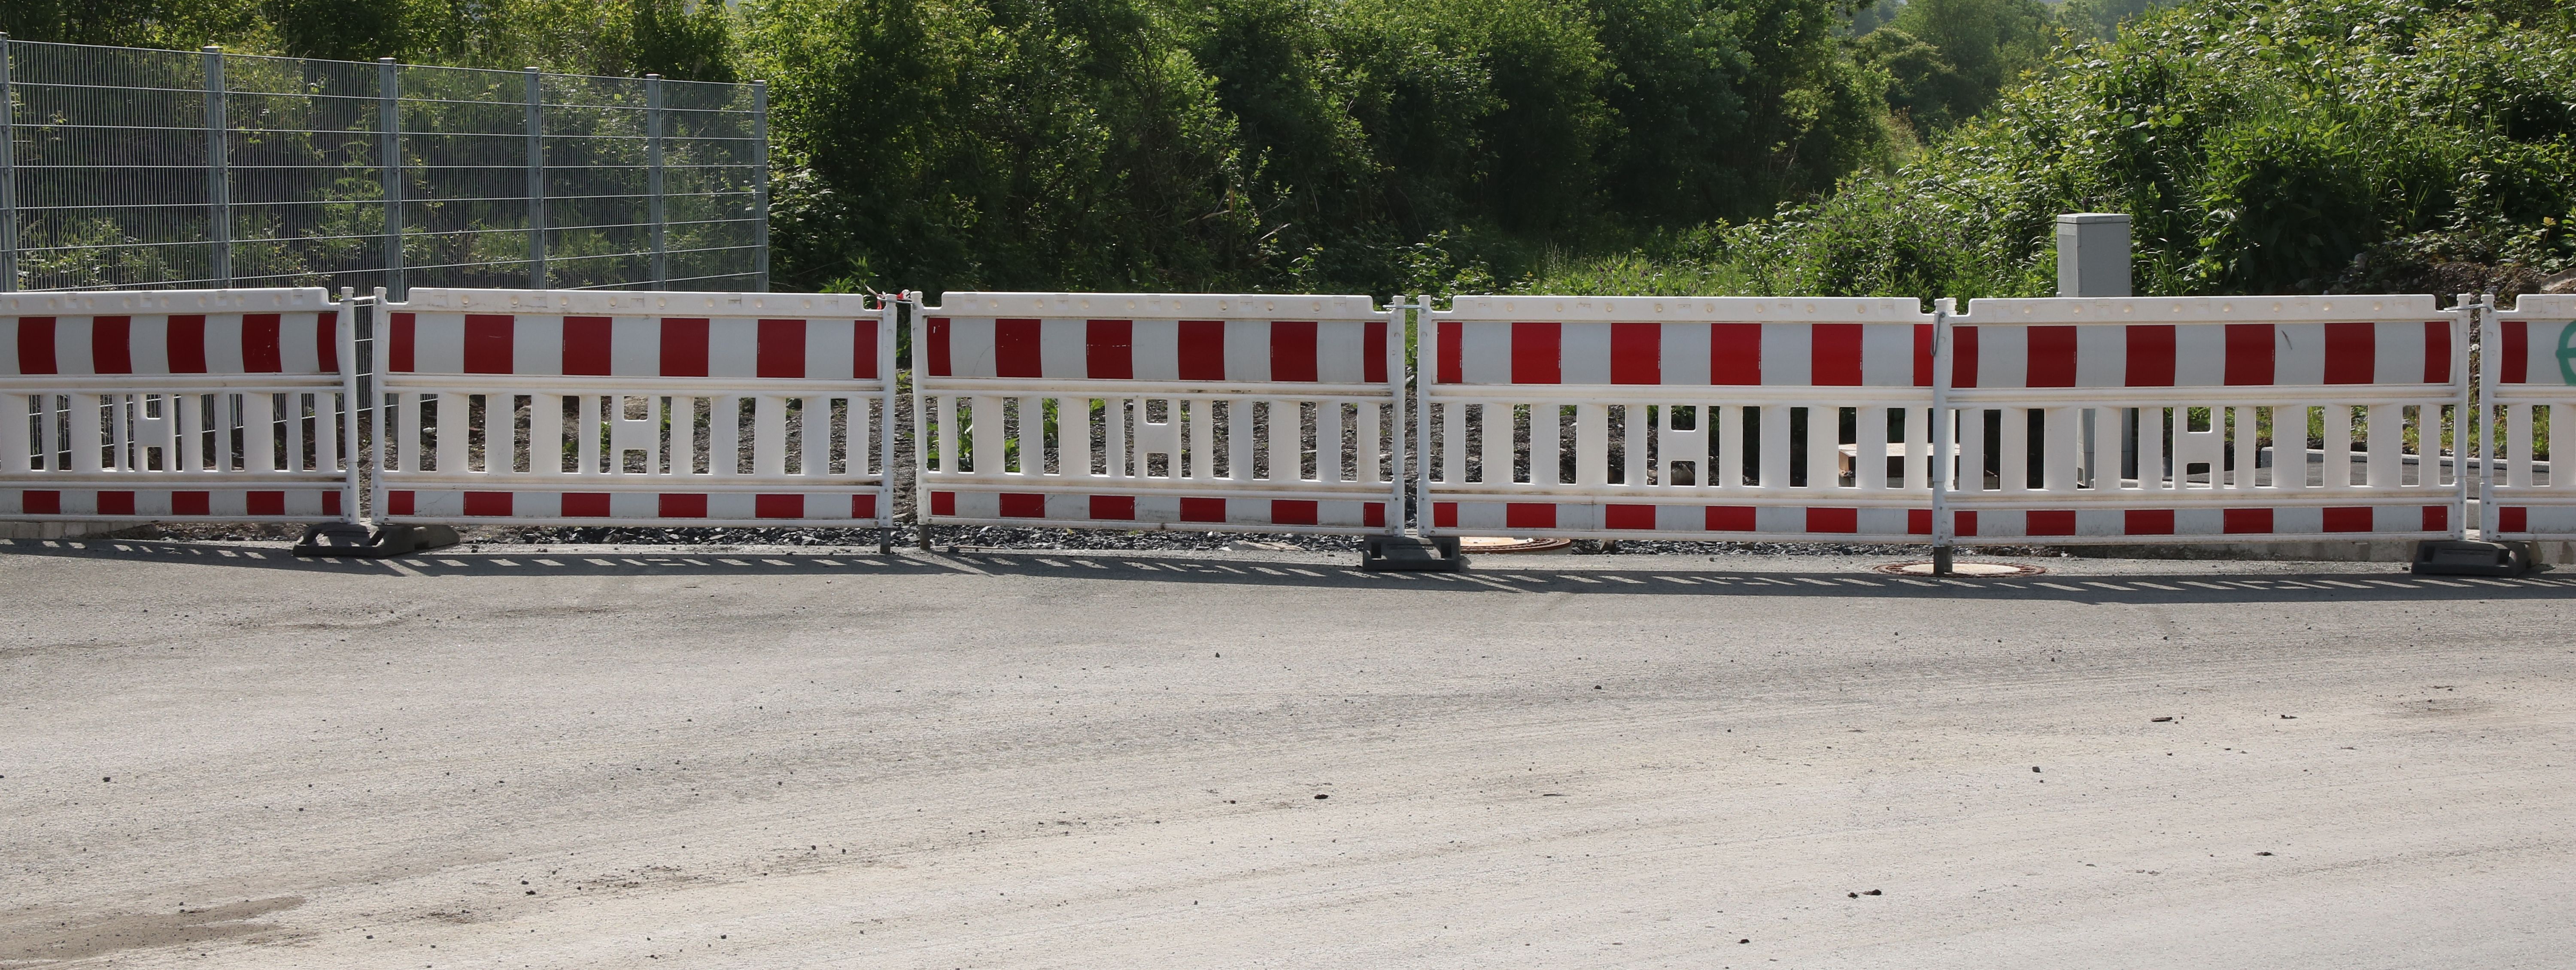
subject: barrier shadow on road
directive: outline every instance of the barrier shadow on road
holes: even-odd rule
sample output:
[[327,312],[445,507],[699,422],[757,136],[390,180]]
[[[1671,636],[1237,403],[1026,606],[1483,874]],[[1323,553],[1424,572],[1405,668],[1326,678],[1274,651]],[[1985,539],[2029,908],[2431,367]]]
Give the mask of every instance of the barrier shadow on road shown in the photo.
[[1484,565],[1459,573],[1364,572],[1346,564],[1169,553],[1028,551],[876,554],[872,549],[750,550],[698,547],[465,551],[452,549],[393,559],[298,559],[282,547],[114,539],[106,540],[0,540],[0,555],[175,563],[215,568],[282,570],[307,574],[386,575],[421,578],[729,576],[893,578],[937,575],[1066,580],[1140,585],[1171,584],[1531,595],[1996,599],[2105,603],[2227,603],[2418,599],[2443,600],[2576,597],[2576,575],[2544,573],[2512,578],[2435,577],[2325,569],[2307,573],[2206,571],[1954,579],[1894,576],[1850,568],[1799,571],[1736,568],[1694,557],[1656,564],[1640,557],[1550,568],[1524,562]]

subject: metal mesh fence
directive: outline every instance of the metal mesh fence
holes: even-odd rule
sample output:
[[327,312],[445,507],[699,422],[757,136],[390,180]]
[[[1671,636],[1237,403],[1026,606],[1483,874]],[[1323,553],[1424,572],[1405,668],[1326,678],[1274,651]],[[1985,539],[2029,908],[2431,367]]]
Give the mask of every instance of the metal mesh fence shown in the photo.
[[9,107],[0,139],[0,290],[258,286],[386,287],[398,295],[411,286],[766,290],[765,96],[761,86],[600,77],[0,41],[0,91]]

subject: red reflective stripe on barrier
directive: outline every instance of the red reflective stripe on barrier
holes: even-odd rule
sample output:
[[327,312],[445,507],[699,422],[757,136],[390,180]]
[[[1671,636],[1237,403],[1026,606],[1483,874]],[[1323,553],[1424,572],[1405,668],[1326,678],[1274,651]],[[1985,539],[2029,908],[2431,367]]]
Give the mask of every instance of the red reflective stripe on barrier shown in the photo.
[[[184,516],[202,516],[211,514],[211,493],[206,491],[174,491],[171,496],[172,514]],[[410,514],[410,492],[394,492],[395,500],[389,500],[391,514]]]
[[707,517],[708,496],[701,493],[663,493],[658,496],[657,511],[660,518],[703,518]]
[[1711,327],[1710,381],[1714,385],[1735,385],[1756,386],[1762,384],[1761,353],[1762,325],[1757,323],[1713,323]]
[[1364,332],[1363,359],[1363,380],[1372,383],[1387,382],[1388,328],[1386,321],[1366,321]]
[[1931,324],[1915,324],[1914,329],[1914,350],[1913,385],[1919,387],[1930,387],[1934,382],[1934,355],[1935,327]]
[[754,514],[756,518],[769,519],[795,519],[804,517],[805,496],[798,494],[756,494],[754,501]]
[[2329,507],[2321,510],[2323,531],[2330,533],[2364,533],[2374,531],[2374,510],[2369,507]]
[[1806,528],[1808,532],[1845,534],[1858,532],[1857,509],[1841,508],[1808,508],[1806,512]]
[[328,372],[339,371],[336,325],[336,311],[325,311],[317,314],[315,339],[317,344],[317,354],[320,370]]
[[472,517],[510,517],[513,513],[513,494],[508,492],[470,492],[463,493],[463,514]]
[[1463,352],[1463,328],[1459,321],[1440,321],[1438,325],[1438,383],[1458,384],[1463,382],[1462,370]]
[[852,375],[855,380],[881,380],[878,340],[878,328],[880,321],[875,319],[860,319],[853,322],[853,346]]
[[1661,340],[1663,325],[1650,322],[1623,322],[1611,324],[1610,374],[1612,383],[1653,385],[1662,383],[1661,364]]
[[20,375],[57,375],[55,338],[56,320],[51,317],[20,317],[17,322],[17,349]]
[[1089,320],[1086,325],[1086,376],[1091,379],[1105,379],[1124,380],[1133,379],[1133,324],[1131,320]]
[[1318,524],[1319,506],[1316,500],[1272,500],[1271,505],[1271,523],[1277,525],[1299,525],[1310,526]]
[[462,371],[471,374],[514,374],[515,317],[507,315],[466,315],[463,327]]
[[242,342],[243,368],[246,373],[278,373],[282,371],[280,339],[281,319],[280,314],[245,314],[242,318],[241,338]]
[[2528,321],[2501,320],[2502,334],[2501,383],[2528,383]]
[[257,516],[281,516],[285,514],[285,493],[281,491],[252,491],[245,494],[246,514]]
[[932,317],[927,320],[927,350],[928,366],[931,376],[952,376],[951,352],[952,322],[948,317]]
[[998,516],[1013,518],[1046,518],[1046,495],[1034,493],[1001,493],[998,497]]
[[2224,534],[2267,534],[2273,532],[2273,510],[2268,508],[2233,508],[2222,510],[2222,529]]
[[1181,520],[1187,522],[1220,523],[1226,521],[1227,509],[1226,504],[1227,500],[1222,498],[1195,498],[1185,497],[1180,500]]
[[[760,319],[757,324],[755,359],[755,375],[761,378],[800,379],[806,376],[807,321],[799,319]],[[867,373],[854,370],[854,377],[865,377]],[[873,351],[872,341],[868,346]]]
[[1542,529],[1555,528],[1557,523],[1557,506],[1552,503],[1507,503],[1506,508],[1505,524],[1507,528],[1535,528]]
[[955,516],[957,495],[953,492],[932,492],[931,497],[932,514],[936,516]]
[[2375,381],[2375,351],[2377,325],[2370,323],[2329,323],[2324,325],[2325,343],[2324,384],[2369,384]]
[[1458,509],[1458,504],[1454,502],[1433,502],[1433,509],[1434,527],[1439,528],[1453,528],[1457,527]]
[[2130,535],[2175,535],[2175,512],[2170,509],[2144,509],[2140,510],[2127,510],[2124,514],[2124,533]]
[[1223,321],[1184,320],[1177,323],[1177,374],[1179,379],[1221,381],[1227,378],[1225,367],[1225,325]]
[[1089,518],[1096,520],[1121,521],[1133,521],[1136,516],[1136,502],[1133,496],[1091,496],[1089,500]]
[[1915,535],[1928,535],[1933,532],[1932,513],[1930,509],[1909,509],[1908,514],[1908,533]]
[[2035,510],[2025,513],[2025,534],[2033,536],[2070,536],[2076,533],[2076,513],[2070,510]]
[[709,375],[709,320],[705,318],[663,318],[660,327],[660,376],[704,377]]
[[136,515],[135,493],[131,491],[101,491],[96,493],[96,512],[101,515]]
[[1864,328],[1859,324],[1815,324],[1810,327],[1811,335],[1810,384],[1817,386],[1860,386],[1863,382],[1862,351]]
[[1657,508],[1651,505],[1611,504],[1604,507],[1604,528],[1611,529],[1651,530],[1656,528]]
[[1552,322],[1516,322],[1511,325],[1511,382],[1518,384],[1561,384],[1561,324]]
[[2269,385],[2274,382],[2275,364],[2275,328],[2271,323],[2259,324],[2227,324],[2225,332],[2224,384],[2230,386]]
[[125,316],[101,316],[92,319],[91,340],[92,372],[96,374],[128,374],[132,373],[130,339],[130,318]]
[[2447,321],[2426,321],[2425,326],[2425,358],[2424,383],[2448,383],[2450,379],[2451,351],[2451,327]]
[[[392,344],[389,354],[388,370],[398,372],[415,372],[416,326],[416,315],[408,312],[398,312],[391,315],[389,335]],[[171,347],[172,368],[174,372],[204,372],[202,352],[202,317],[196,319],[199,340],[193,341],[199,348],[194,368],[182,368],[179,355],[181,318],[172,317],[169,334]]]
[[568,316],[563,319],[561,357],[563,374],[570,375],[605,376],[612,373],[613,318],[593,316]]
[[1367,527],[1385,527],[1385,502],[1370,502],[1363,505],[1363,525]]
[[2027,328],[2026,378],[2023,387],[2073,387],[2076,379],[2077,328],[2070,326],[2036,326]]
[[876,496],[872,494],[861,494],[852,496],[851,507],[851,514],[854,519],[871,520],[876,518],[875,502]]
[[[174,315],[168,318],[165,333],[165,347],[170,373],[206,373],[205,318],[201,315]],[[411,352],[409,342],[409,314],[394,314],[396,337],[392,369],[408,371],[411,367]]]
[[[1953,328],[1953,363],[1952,386],[1956,388],[1973,388],[1978,386],[1978,328],[1973,326],[1959,326]],[[1961,532],[1965,535],[1973,533]]]
[[2448,508],[2444,506],[2425,506],[2422,510],[2421,527],[2423,531],[2448,531],[2447,516]]
[[323,515],[339,516],[343,513],[342,498],[342,493],[336,490],[323,492]]
[[1953,511],[1953,529],[1954,535],[1964,537],[1973,537],[1978,535],[1979,525],[1978,513],[1973,511]]
[[1269,380],[1312,382],[1318,379],[1316,336],[1317,323],[1309,321],[1274,321],[1270,325],[1271,370]]
[[2499,512],[2499,531],[2510,533],[2528,532],[2528,509],[2524,507],[2500,507]]
[[2172,325],[2131,325],[2126,327],[2126,360],[2125,387],[2172,387],[2175,381],[2176,347],[2177,329]]
[[611,496],[606,493],[564,493],[560,499],[559,513],[565,518],[607,518],[612,516]]
[[30,515],[61,515],[61,492],[54,490],[30,490],[22,492],[22,513]]
[[1710,531],[1741,532],[1757,531],[1757,510],[1751,507],[1710,506],[1704,510],[1704,528]]
[[994,321],[994,346],[995,376],[1005,378],[1036,378],[1044,376],[1041,340],[1041,320],[1026,318],[1001,318]]

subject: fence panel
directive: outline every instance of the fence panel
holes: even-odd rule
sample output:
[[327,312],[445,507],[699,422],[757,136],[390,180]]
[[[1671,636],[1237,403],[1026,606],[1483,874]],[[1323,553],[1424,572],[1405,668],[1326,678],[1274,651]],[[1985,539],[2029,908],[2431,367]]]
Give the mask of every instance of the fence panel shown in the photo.
[[1949,323],[1951,372],[1944,392],[1955,419],[1958,460],[1945,497],[1960,544],[2458,538],[2465,528],[2465,488],[2453,442],[2467,405],[2466,312],[2437,310],[2432,296],[1981,299]]
[[862,295],[423,290],[378,310],[379,414],[373,508],[379,521],[401,523],[633,526],[891,526],[891,427],[895,386],[892,305],[868,306]]
[[1401,309],[1380,309],[1364,296],[949,293],[943,307],[915,307],[916,409],[921,447],[919,498],[924,522],[1132,529],[1142,528],[1360,534],[1401,531],[1404,439],[1400,405],[1404,374]]
[[356,503],[354,344],[347,314],[321,289],[0,294],[0,517],[71,520],[355,520]]
[[1912,300],[1856,298],[1750,298],[1468,296],[1427,315],[1421,339],[1418,419],[1422,424],[1421,490],[1432,510],[1424,533],[1711,540],[1923,541],[1929,539],[1933,317]]
[[2552,433],[2554,424],[2576,417],[2576,295],[2533,294],[2520,297],[2514,310],[2489,309],[2482,360],[2481,436],[2487,460],[2481,465],[2482,535],[2491,540],[2565,540],[2576,536],[2576,483],[2553,473]]

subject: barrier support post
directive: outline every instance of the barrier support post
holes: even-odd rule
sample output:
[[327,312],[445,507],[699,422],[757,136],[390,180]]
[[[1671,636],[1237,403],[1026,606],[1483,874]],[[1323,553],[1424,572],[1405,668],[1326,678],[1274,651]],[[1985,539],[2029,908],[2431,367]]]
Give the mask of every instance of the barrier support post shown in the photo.
[[1933,541],[1933,576],[1953,575],[1954,522],[1947,503],[1947,494],[1954,471],[1953,440],[1953,415],[1948,404],[1948,392],[1952,379],[1952,347],[1950,321],[1956,310],[1955,298],[1944,298],[1935,300],[1931,425],[1932,450],[1930,474]]
[[[1368,571],[1456,571],[1465,565],[1458,538],[1436,535],[1435,511],[1429,500],[1432,438],[1427,383],[1437,375],[1419,362],[1438,360],[1436,328],[1430,325],[1428,295],[1416,294],[1409,299],[1397,294],[1390,313],[1389,376],[1398,386],[1391,474],[1392,501],[1385,534],[1366,538],[1362,547],[1361,568]],[[1408,476],[1405,463],[1404,407],[1409,403],[1413,410],[1414,447],[1420,450]],[[1412,320],[1415,366],[1405,368],[1402,353],[1408,315]],[[1404,535],[1403,517],[1410,507],[1416,528],[1413,536]],[[1408,373],[1413,383],[1413,394],[1401,393]],[[1408,486],[1412,488],[1411,504],[1405,500]]]
[[[926,512],[928,493],[919,477],[931,464],[927,452],[931,442],[920,378],[920,373],[928,367],[922,310],[923,295],[918,291],[904,290],[897,297],[905,305],[905,325],[912,349],[915,377],[912,396],[914,427],[914,516],[918,550],[925,552],[933,551],[934,533]],[[892,477],[892,467],[888,468],[888,477]],[[889,415],[889,427],[893,418]]]
[[[2481,333],[2495,310],[2493,294],[2478,295],[2462,293],[2452,314],[2455,321],[2451,373],[2459,376],[2460,387],[2455,397],[2453,460],[2455,469],[2455,503],[2463,513],[2451,528],[2452,539],[2420,541],[2415,551],[2411,571],[2418,575],[2512,576],[2528,567],[2524,547],[2491,539],[2499,527],[2500,514],[2493,499],[2493,479],[2497,466],[2492,445],[2492,404],[2472,397],[2472,387],[2492,387],[2501,376],[2496,348],[2487,348],[2474,382],[2467,372],[2470,340]],[[2479,541],[2465,538],[2466,500],[2473,493],[2479,499]]]

